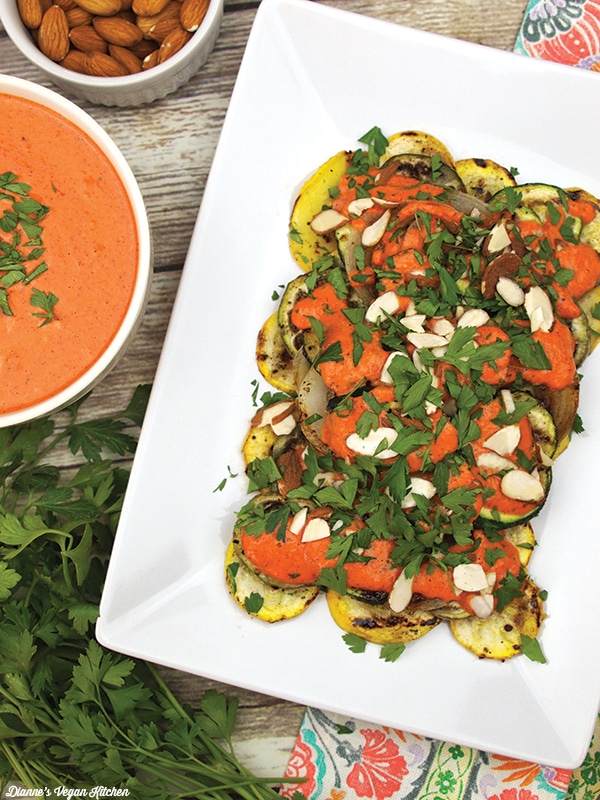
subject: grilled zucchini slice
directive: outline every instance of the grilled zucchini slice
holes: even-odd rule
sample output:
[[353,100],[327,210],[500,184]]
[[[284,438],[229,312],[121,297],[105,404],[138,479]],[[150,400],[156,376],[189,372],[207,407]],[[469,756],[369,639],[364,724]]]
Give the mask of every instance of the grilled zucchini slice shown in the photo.
[[587,319],[590,336],[590,353],[595,348],[600,340],[600,285],[585,293],[579,300],[579,304]]
[[[226,551],[225,568],[226,582],[228,590],[237,604],[248,613],[264,621],[271,623],[296,617],[303,613],[313,601],[319,593],[318,587],[308,586],[289,588],[281,588],[268,583],[262,579],[246,566],[238,557],[232,541]],[[253,596],[259,596],[263,602],[257,610],[250,610],[256,607],[251,603],[245,602]]]
[[341,151],[326,161],[303,185],[294,204],[290,221],[289,247],[295,261],[304,272],[310,271],[313,263],[325,254],[336,250],[337,244],[333,234],[316,234],[312,229],[310,224],[314,217],[325,207],[331,206],[330,190],[337,187],[352,159],[352,151]]
[[408,609],[400,613],[393,612],[388,605],[374,605],[362,602],[349,595],[341,595],[329,589],[326,596],[329,610],[333,619],[340,628],[349,633],[353,633],[363,639],[378,644],[401,643],[415,640],[425,635],[439,624],[440,620],[428,611],[413,611]]
[[494,611],[486,620],[473,617],[451,620],[450,625],[451,631],[459,643],[479,657],[500,660],[506,660],[520,653],[522,637],[536,638],[544,618],[544,613],[539,589],[532,580],[526,579],[522,596],[512,601],[500,611]]

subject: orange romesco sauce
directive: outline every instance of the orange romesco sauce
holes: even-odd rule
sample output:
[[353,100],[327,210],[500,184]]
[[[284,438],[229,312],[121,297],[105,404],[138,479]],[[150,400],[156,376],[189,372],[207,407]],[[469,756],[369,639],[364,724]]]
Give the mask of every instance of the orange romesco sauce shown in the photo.
[[[19,181],[30,185],[30,196],[51,209],[42,221],[43,259],[49,269],[29,285],[16,284],[8,290],[13,317],[0,313],[0,413],[17,411],[44,401],[66,388],[98,360],[114,338],[124,318],[134,290],[138,253],[138,240],[134,215],[125,188],[115,170],[94,142],[80,129],[54,112],[34,102],[11,95],[0,95],[0,117],[2,121],[0,173],[15,172]],[[60,299],[54,308],[55,319],[42,327],[32,311],[40,311],[30,305],[32,286],[44,292],[51,292]]]

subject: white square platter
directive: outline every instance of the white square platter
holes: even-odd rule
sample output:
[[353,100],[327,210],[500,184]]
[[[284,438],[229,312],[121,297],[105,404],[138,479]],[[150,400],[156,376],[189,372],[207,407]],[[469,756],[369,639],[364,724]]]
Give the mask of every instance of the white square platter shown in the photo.
[[[519,179],[583,187],[600,196],[600,77],[591,73],[414,30],[303,0],[263,0],[258,10],[225,121],[189,251],[134,464],[102,600],[96,636],[108,649],[252,690],[435,738],[556,767],[573,768],[585,758],[600,700],[600,638],[597,617],[600,606],[600,539],[596,504],[600,486],[600,417],[595,401],[600,392],[600,357],[597,353],[585,363],[580,412],[586,427],[556,464],[550,500],[534,525],[540,545],[529,566],[533,579],[549,592],[541,640],[548,663],[543,665],[521,657],[503,663],[479,661],[455,641],[445,625],[410,646],[397,662],[385,663],[374,645],[361,655],[349,652],[321,597],[298,619],[270,626],[244,614],[226,592],[222,562],[237,511],[246,500],[240,447],[254,410],[251,395],[258,374],[254,358],[256,334],[275,307],[271,293],[298,274],[287,248],[288,218],[296,192],[310,173],[333,153],[358,146],[357,138],[376,124],[387,134],[408,129],[428,131],[443,141],[456,158],[486,157],[520,170]],[[229,472],[237,474],[221,491],[214,491]]]

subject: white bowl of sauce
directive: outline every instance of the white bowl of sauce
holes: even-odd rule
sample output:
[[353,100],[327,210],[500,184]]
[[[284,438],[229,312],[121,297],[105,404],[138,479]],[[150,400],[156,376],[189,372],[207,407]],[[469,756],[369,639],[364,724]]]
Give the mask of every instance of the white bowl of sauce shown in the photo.
[[0,427],[21,423],[55,412],[86,393],[109,371],[123,353],[143,316],[151,283],[152,253],[150,230],[143,199],[134,176],[123,155],[103,129],[83,110],[53,91],[21,79],[0,75],[0,116],[3,121],[0,185]]

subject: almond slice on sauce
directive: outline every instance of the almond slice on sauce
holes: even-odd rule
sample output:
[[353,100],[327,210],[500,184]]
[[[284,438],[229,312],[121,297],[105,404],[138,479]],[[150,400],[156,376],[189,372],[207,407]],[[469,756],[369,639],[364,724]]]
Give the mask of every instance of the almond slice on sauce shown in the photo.
[[542,500],[545,494],[543,485],[537,477],[521,469],[513,469],[505,474],[502,479],[500,488],[503,494],[509,498],[526,502],[538,502]]
[[487,576],[481,565],[476,563],[470,563],[466,564],[460,564],[454,567],[452,577],[454,585],[460,590],[470,592],[477,592],[488,589]]
[[368,247],[375,246],[381,239],[388,225],[390,217],[390,211],[386,210],[376,221],[364,229],[361,240],[362,245]]
[[347,217],[332,209],[325,209],[318,213],[311,221],[310,226],[315,233],[320,234],[330,233],[343,225],[349,221]]
[[393,291],[387,291],[376,298],[367,309],[365,313],[365,318],[368,322],[375,323],[386,319],[388,315],[390,316],[396,313],[400,307],[400,303],[397,294]]
[[530,320],[530,325],[532,332],[539,330],[547,332],[551,329],[554,322],[554,315],[550,298],[542,288],[536,285],[529,288],[525,294],[524,305],[525,309]]
[[388,603],[393,612],[399,613],[405,610],[410,602],[413,593],[412,588],[413,582],[413,578],[408,578],[403,570],[396,580],[388,596]]
[[[390,458],[395,458],[398,454],[390,448],[396,439],[398,434],[393,428],[385,427],[381,427],[370,430],[366,437],[362,437],[357,433],[353,433],[348,436],[346,440],[346,444],[350,450],[361,455],[370,456],[376,456],[383,459]],[[385,442],[385,449],[380,449]]]
[[501,456],[512,455],[515,451],[521,439],[521,431],[519,425],[508,425],[495,432],[483,442],[483,446]]
[[308,521],[304,528],[301,538],[302,543],[321,540],[330,537],[331,531],[329,524],[325,519],[316,517]]

